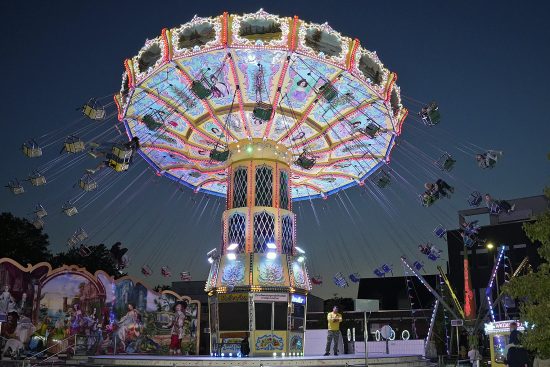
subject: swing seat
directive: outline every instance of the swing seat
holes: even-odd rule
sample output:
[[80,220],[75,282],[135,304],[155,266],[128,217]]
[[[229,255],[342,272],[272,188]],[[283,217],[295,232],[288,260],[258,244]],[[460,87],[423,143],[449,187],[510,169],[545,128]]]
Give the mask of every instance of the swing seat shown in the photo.
[[30,179],[32,185],[35,186],[40,186],[45,185],[47,181],[44,175],[36,174],[38,175],[31,176]]
[[354,273],[349,275],[349,279],[354,283],[359,283],[360,281],[360,277],[358,273]]
[[432,205],[437,201],[437,197],[433,195],[419,195],[422,206],[427,207],[431,206]]
[[146,276],[148,276],[152,275],[152,272],[151,268],[147,265],[146,265],[141,268],[141,270],[142,274]]
[[328,82],[321,86],[320,89],[320,93],[323,98],[328,102],[330,102],[336,98],[338,94],[338,93],[335,87],[329,82]]
[[27,142],[22,145],[22,150],[25,155],[30,158],[34,158],[42,156],[42,150],[36,143],[32,142]]
[[210,157],[211,159],[219,162],[226,162],[229,156],[229,150],[221,151],[216,150],[218,149],[214,149],[210,151]]
[[117,144],[115,145],[114,145],[111,151],[111,154],[115,157],[125,160],[129,160],[132,155],[132,150],[128,148],[121,144]]
[[85,115],[92,120],[103,120],[105,117],[106,112],[104,108],[102,107],[97,107],[90,103],[87,103],[87,104],[83,106],[82,111],[84,115]]
[[75,215],[78,214],[78,211],[76,207],[74,206],[70,206],[63,208],[63,212],[68,216],[70,217]]
[[295,162],[297,165],[304,169],[308,170],[312,168],[315,164],[316,163],[316,159],[307,157],[306,153],[304,152],[302,153],[301,153],[297,160]]
[[126,161],[121,161],[115,158],[110,158],[107,165],[117,172],[121,172],[126,171],[129,169],[129,163]]
[[377,268],[378,269],[376,269],[372,272],[379,277],[385,277],[385,272],[384,272],[381,270]]
[[440,257],[432,253],[431,253],[427,255],[428,259],[432,260],[433,261],[438,261],[436,260]]
[[150,131],[155,131],[160,128],[163,124],[159,122],[156,121],[154,117],[148,114],[147,113],[144,117],[143,115],[142,121]]
[[82,241],[89,237],[88,236],[86,232],[83,228],[80,228],[74,233],[73,238],[74,238],[78,241]]
[[97,187],[97,183],[91,176],[87,175],[86,175],[79,180],[79,185],[82,190],[87,191],[93,191],[98,188]]
[[385,188],[386,187],[390,184],[391,180],[390,180],[389,176],[385,175],[386,176],[379,177],[376,181],[376,185],[381,188]]
[[38,229],[43,229],[45,224],[44,220],[40,218],[36,218],[32,223],[35,228]]
[[254,107],[253,112],[254,117],[260,120],[265,121],[269,121],[271,117],[273,111],[273,107],[269,104],[265,103],[259,103]]
[[39,206],[35,212],[36,217],[39,219],[40,219],[48,215],[47,211],[41,206]]
[[366,135],[372,138],[375,138],[378,133],[381,129],[379,126],[374,123],[370,122],[365,128],[363,132]]
[[473,191],[468,198],[468,204],[472,207],[478,207],[481,203],[483,199],[481,194],[477,191]]
[[419,271],[423,269],[424,268],[424,264],[418,261],[416,261],[413,263],[413,267],[417,270]]
[[446,171],[448,172],[452,170],[456,161],[457,160],[453,159],[451,155],[447,153],[444,153],[439,159],[436,163],[437,167],[441,169],[442,171]]
[[387,264],[383,264],[381,267],[382,270],[386,273],[392,273],[392,268]]
[[81,244],[78,251],[81,256],[86,257],[90,255],[92,251],[89,248],[89,247],[83,244]]
[[183,281],[191,281],[192,279],[190,272],[186,271],[180,273],[180,280]]
[[71,137],[66,140],[64,144],[65,150],[69,153],[77,153],[82,152],[85,148],[85,143],[81,140],[75,137]]
[[171,273],[170,270],[166,267],[162,267],[161,270],[161,275],[164,277],[171,277]]
[[446,235],[447,231],[443,226],[439,225],[439,226],[435,228],[433,232],[436,237],[440,238],[444,238]]
[[465,237],[464,240],[464,245],[469,248],[473,247],[475,244],[475,240],[470,237]]
[[420,115],[426,126],[433,126],[438,124],[441,120],[441,116],[439,111],[438,106],[434,101],[427,106],[424,107],[420,113]]
[[9,184],[9,188],[14,195],[16,195],[23,194],[25,191],[22,185],[18,184]]
[[203,100],[209,97],[212,93],[210,86],[205,86],[202,82],[198,80],[194,80],[191,85],[191,89],[196,96],[200,99]]

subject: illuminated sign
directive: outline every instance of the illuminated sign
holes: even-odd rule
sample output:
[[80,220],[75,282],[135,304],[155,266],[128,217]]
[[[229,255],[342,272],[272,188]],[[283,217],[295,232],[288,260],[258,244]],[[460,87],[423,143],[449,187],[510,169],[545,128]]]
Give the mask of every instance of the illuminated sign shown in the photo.
[[485,324],[485,333],[488,334],[502,333],[506,333],[510,332],[510,325],[513,321],[517,323],[517,330],[520,331],[524,331],[527,326],[527,323],[522,322],[514,320],[508,320],[506,321],[502,321],[492,322]]
[[292,294],[291,298],[291,302],[294,303],[305,304],[306,300],[305,296],[300,295],[296,294]]

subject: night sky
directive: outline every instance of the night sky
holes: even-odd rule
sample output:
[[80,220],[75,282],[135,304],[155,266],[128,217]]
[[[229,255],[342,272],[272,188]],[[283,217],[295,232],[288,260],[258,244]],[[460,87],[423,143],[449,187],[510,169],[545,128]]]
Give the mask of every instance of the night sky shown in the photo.
[[[449,228],[457,228],[457,210],[467,208],[466,198],[471,191],[489,192],[499,199],[540,195],[550,172],[546,155],[549,150],[550,123],[548,119],[550,47],[550,29],[547,18],[550,8],[547,2],[411,1],[374,2],[300,1],[255,2],[159,1],[3,1],[1,6],[2,64],[4,86],[1,90],[3,143],[0,148],[3,159],[0,181],[6,183],[13,178],[25,179],[33,169],[57,157],[63,143],[54,139],[80,129],[90,139],[112,127],[112,122],[98,123],[83,119],[76,109],[90,98],[108,96],[119,91],[124,59],[137,54],[147,38],[155,38],[164,27],[172,28],[188,21],[195,15],[208,17],[227,11],[234,13],[256,12],[262,6],[267,12],[328,24],[348,37],[358,38],[364,47],[377,51],[383,63],[398,75],[404,102],[413,116],[420,108],[410,100],[438,101],[444,122],[431,129],[408,117],[389,166],[400,177],[385,191],[377,191],[373,185],[353,188],[325,200],[303,201],[293,207],[298,217],[298,244],[308,252],[310,273],[323,275],[325,284],[312,292],[322,297],[356,295],[356,285],[342,290],[332,284],[332,275],[338,271],[371,276],[374,268],[384,263],[395,265],[395,274],[403,273],[398,259],[402,254],[413,260],[423,258],[416,248],[420,242],[432,241],[446,252],[446,244],[432,235],[433,228],[440,223]],[[81,213],[69,219],[60,212],[62,203],[80,193],[74,186],[84,169],[98,163],[89,157],[69,166],[70,156],[50,170],[52,180],[44,187],[33,187],[25,181],[26,194],[15,197],[6,189],[0,193],[0,210],[31,218],[34,205],[40,201],[50,213],[45,222],[54,253],[66,249],[66,240],[80,225],[93,235],[90,244],[103,242],[109,246],[119,239],[130,249],[131,263],[129,273],[140,278],[139,267],[149,264],[156,274],[145,282],[151,285],[177,280],[179,271],[190,270],[195,280],[205,280],[208,270],[205,253],[221,243],[220,217],[226,200],[194,193],[154,174],[142,160],[121,176],[110,173],[99,185],[106,190],[102,195],[89,194],[80,199]],[[457,187],[452,200],[441,200],[428,209],[420,206],[416,198],[424,183],[440,176]],[[495,170],[479,170],[472,155],[485,148],[505,151]],[[48,146],[40,160],[26,159],[19,148],[26,139],[42,136]],[[439,172],[432,164],[446,150],[459,161],[450,175]],[[162,265],[168,265],[176,275],[171,279],[162,279],[159,274]],[[436,263],[425,259],[428,272],[434,272]],[[109,139],[117,135],[107,134],[102,138]]]

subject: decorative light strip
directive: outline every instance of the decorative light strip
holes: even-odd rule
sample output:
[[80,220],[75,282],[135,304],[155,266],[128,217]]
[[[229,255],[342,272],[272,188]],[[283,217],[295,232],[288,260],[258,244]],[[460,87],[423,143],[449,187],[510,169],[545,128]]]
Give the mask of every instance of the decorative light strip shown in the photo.
[[391,73],[390,78],[390,79],[386,93],[385,102],[388,102],[390,99],[393,86],[397,79],[397,74],[395,73]]
[[290,49],[291,51],[295,51],[296,49],[296,35],[297,27],[299,19],[298,16],[294,16],[293,19],[293,23],[291,32],[291,40]]
[[358,48],[360,44],[360,42],[357,38],[353,41],[354,43],[354,44],[351,52],[349,64],[347,69],[350,73],[355,63],[355,56]]
[[490,279],[488,285],[486,289],[486,295],[488,303],[489,312],[490,312],[491,319],[494,323],[495,319],[495,316],[493,307],[492,296],[492,289],[493,283],[496,277],[496,275],[505,251],[507,246],[503,245],[500,248],[496,263],[494,264]]
[[164,62],[170,62],[171,58],[171,52],[170,35],[169,37],[170,32],[167,28],[163,28],[165,29],[162,29],[161,34],[163,41],[164,53],[163,58],[164,56]]
[[424,346],[425,351],[431,338],[435,322],[438,309],[439,305],[439,301],[440,300],[436,299],[433,309],[430,321],[428,333],[426,337],[424,345]]

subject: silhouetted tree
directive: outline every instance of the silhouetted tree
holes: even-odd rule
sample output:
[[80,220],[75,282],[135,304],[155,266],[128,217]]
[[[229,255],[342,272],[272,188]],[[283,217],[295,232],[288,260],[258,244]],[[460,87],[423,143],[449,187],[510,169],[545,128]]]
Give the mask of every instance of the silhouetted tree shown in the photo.
[[49,244],[48,235],[42,232],[42,229],[38,229],[30,222],[27,219],[15,217],[12,213],[2,213],[0,216],[0,257],[8,257],[18,262],[23,265],[32,264],[50,260],[52,255],[48,248]]
[[65,252],[59,253],[52,258],[51,263],[53,267],[58,267],[64,265],[75,265],[86,268],[92,274],[99,270],[103,270],[108,274],[116,278],[126,275],[125,273],[121,273],[116,267],[109,250],[103,243],[98,245],[88,246],[90,253],[88,256],[82,256],[79,252],[79,248],[76,246]]

